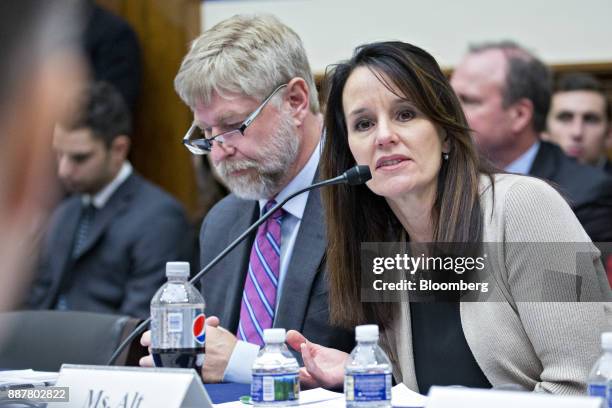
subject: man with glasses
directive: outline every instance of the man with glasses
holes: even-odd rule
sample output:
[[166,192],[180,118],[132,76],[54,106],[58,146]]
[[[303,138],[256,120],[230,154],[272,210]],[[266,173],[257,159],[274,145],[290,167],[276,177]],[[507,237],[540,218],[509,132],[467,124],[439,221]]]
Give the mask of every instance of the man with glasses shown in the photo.
[[[184,59],[175,81],[175,89],[193,111],[195,119],[183,142],[193,154],[209,154],[214,167],[232,193],[213,208],[204,220],[200,233],[201,265],[206,265],[263,213],[292,193],[311,184],[317,176],[322,123],[315,85],[301,40],[292,30],[271,16],[234,16],[209,29],[197,39]],[[203,277],[201,284],[207,307],[208,320],[205,363],[201,373],[205,382],[250,382],[252,364],[263,341],[262,330],[272,327],[300,330],[317,343],[350,351],[353,337],[345,331],[330,326],[324,268],[325,230],[319,192],[313,191],[301,195],[288,202],[251,236]],[[141,341],[145,346],[150,344],[148,332]],[[150,357],[145,357],[140,364],[152,365]]]

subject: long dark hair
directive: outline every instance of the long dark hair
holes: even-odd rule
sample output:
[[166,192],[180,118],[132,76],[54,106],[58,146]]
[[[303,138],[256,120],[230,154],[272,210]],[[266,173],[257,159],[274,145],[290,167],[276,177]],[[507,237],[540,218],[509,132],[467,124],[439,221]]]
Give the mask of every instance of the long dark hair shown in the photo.
[[[345,85],[351,73],[358,67],[368,67],[388,89],[394,88],[410,101],[447,136],[450,149],[449,160],[444,160],[439,173],[436,198],[432,210],[433,242],[458,242],[481,243],[483,218],[479,201],[479,178],[481,174],[492,175],[493,168],[480,157],[474,144],[460,103],[434,58],[422,49],[403,42],[381,42],[358,46],[351,59],[335,66],[325,76],[325,91],[327,98],[325,118],[326,136],[321,162],[323,178],[331,177],[356,164],[349,148],[342,96]],[[327,255],[330,289],[330,314],[333,323],[349,328],[365,322],[377,322],[384,327],[392,321],[391,303],[361,303],[360,298],[361,283],[360,272],[360,243],[365,242],[399,241],[404,230],[384,198],[373,193],[367,186],[349,187],[342,185],[322,190],[327,220],[328,247]]]

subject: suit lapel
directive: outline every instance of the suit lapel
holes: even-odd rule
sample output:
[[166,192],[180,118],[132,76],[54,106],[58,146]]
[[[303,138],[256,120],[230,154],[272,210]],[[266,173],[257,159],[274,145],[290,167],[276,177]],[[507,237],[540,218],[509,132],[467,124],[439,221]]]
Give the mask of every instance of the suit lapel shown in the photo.
[[309,195],[296,240],[291,258],[284,280],[283,286],[274,324],[275,327],[301,330],[311,294],[311,288],[324,256],[326,243],[325,236],[325,228],[319,191],[311,191]]
[[[237,331],[240,314],[240,310],[246,274],[248,266],[251,249],[256,234],[255,230],[250,236],[238,245],[226,259],[223,267],[218,269],[222,275],[217,278],[223,285],[222,291],[224,298],[223,312],[226,317],[227,321],[221,323],[234,333]],[[232,225],[228,234],[232,241],[245,231],[259,216],[259,206],[257,201],[250,201],[241,213],[237,215],[237,219]],[[225,271],[235,271],[240,271],[240,273],[225,273]],[[226,245],[230,244],[229,240]]]
[[52,278],[52,283],[45,301],[44,307],[48,308],[52,307],[57,295],[57,292],[67,272],[71,269],[72,261],[72,252],[76,231],[82,211],[82,207],[80,198],[76,196],[72,198],[65,211],[65,216],[58,220],[52,240],[52,250],[50,250]]
[[94,217],[90,232],[79,252],[75,253],[75,260],[79,258],[93,247],[116,217],[119,214],[126,209],[137,187],[137,178],[133,173],[125,182],[120,185],[103,208],[98,210]]

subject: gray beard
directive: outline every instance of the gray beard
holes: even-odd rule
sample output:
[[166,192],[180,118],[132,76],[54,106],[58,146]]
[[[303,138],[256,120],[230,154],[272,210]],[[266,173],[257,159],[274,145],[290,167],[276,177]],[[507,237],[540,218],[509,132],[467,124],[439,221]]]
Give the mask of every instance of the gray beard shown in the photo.
[[[260,152],[261,162],[249,159],[234,161],[223,161],[214,167],[231,192],[241,198],[251,200],[270,199],[279,193],[286,183],[290,168],[296,160],[299,147],[299,141],[289,115],[281,114],[280,122],[276,131],[267,145],[261,147]],[[232,177],[231,173],[240,170],[251,170],[246,174]]]

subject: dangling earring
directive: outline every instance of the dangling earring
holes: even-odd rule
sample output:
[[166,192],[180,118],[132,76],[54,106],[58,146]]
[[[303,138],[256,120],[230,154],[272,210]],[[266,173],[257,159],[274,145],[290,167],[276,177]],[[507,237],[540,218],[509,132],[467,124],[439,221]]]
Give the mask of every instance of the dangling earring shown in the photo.
[[442,156],[444,161],[448,161],[449,157],[449,153],[443,153]]

